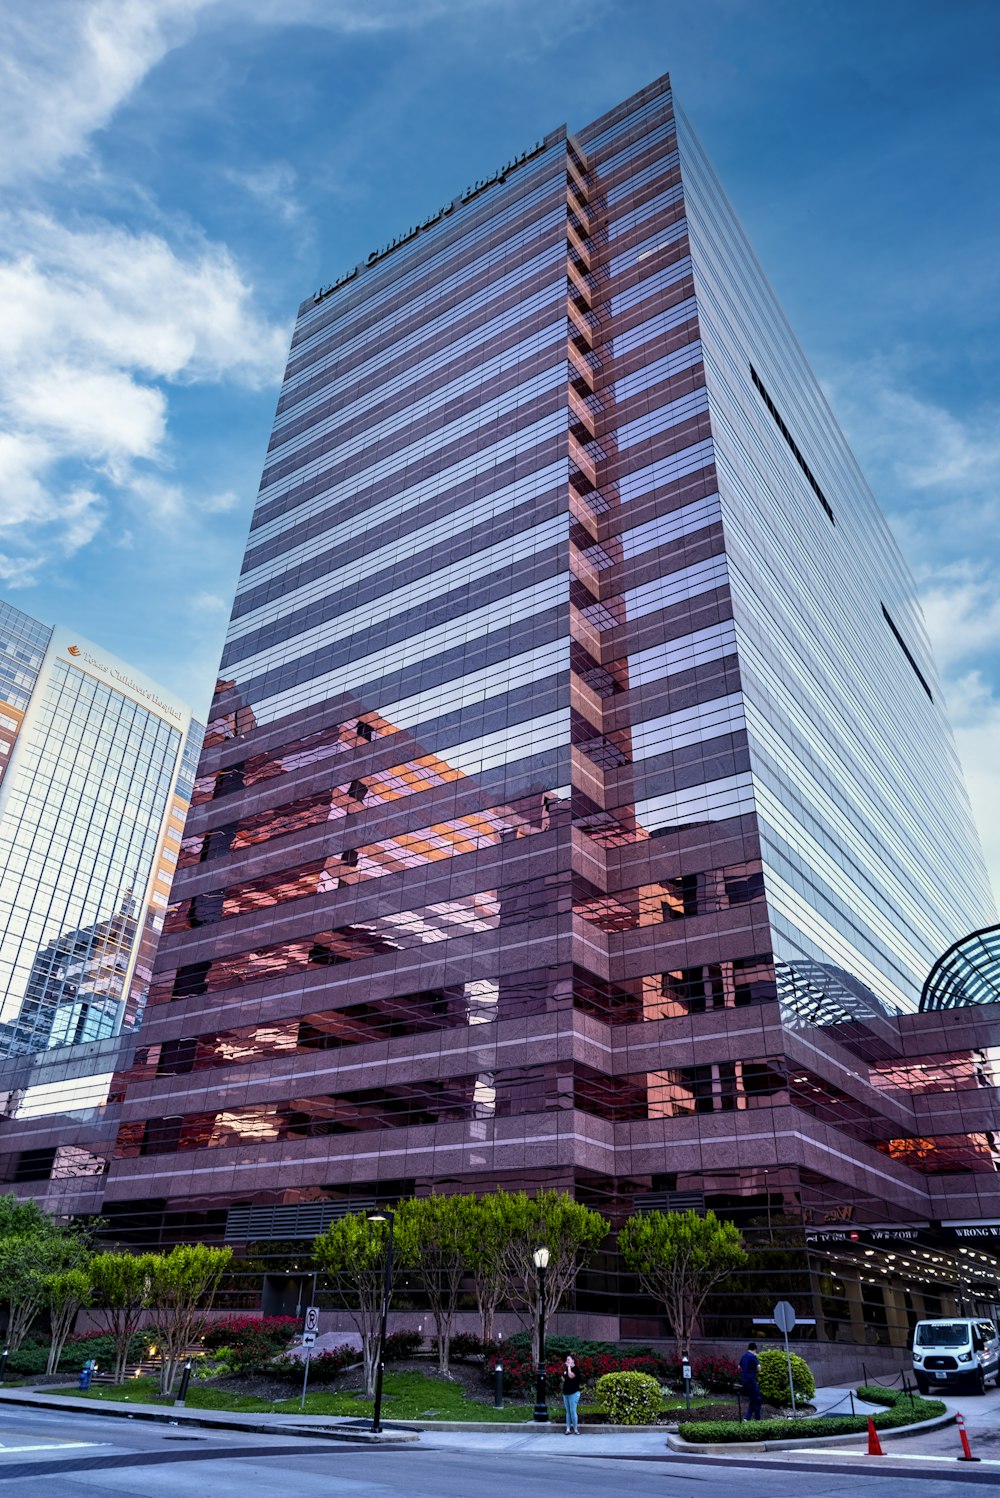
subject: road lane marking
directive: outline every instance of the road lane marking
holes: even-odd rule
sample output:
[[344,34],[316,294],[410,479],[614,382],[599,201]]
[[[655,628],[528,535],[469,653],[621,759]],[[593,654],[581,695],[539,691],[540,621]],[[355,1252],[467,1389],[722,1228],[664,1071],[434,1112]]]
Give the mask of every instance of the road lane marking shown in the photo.
[[93,1448],[108,1443],[85,1442],[81,1441],[71,1442],[65,1442],[54,1439],[43,1444],[38,1444],[14,1446],[7,1446],[0,1443],[0,1457],[10,1454],[44,1451],[55,1453],[65,1450],[88,1448]]

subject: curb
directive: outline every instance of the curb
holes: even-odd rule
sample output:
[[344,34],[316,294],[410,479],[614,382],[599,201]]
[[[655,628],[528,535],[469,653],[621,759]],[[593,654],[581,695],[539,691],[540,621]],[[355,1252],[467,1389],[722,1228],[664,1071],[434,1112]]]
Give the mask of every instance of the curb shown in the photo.
[[[864,1430],[833,1435],[810,1437],[806,1434],[800,1437],[760,1442],[696,1443],[688,1442],[678,1435],[667,1435],[667,1444],[672,1450],[689,1454],[709,1455],[719,1453],[729,1454],[743,1452],[759,1453],[782,1450],[802,1450],[805,1442],[811,1448],[835,1447],[855,1443],[865,1438]],[[912,1425],[878,1430],[880,1440],[903,1438],[915,1434],[932,1431],[955,1422],[955,1413],[947,1413]]]
[[232,1430],[273,1435],[277,1433],[366,1445],[409,1443],[418,1440],[418,1432],[408,1427],[395,1427],[377,1434],[354,1427],[278,1424],[274,1417],[248,1415],[241,1417],[235,1412],[213,1411],[191,1412],[183,1407],[165,1406],[159,1409],[139,1404],[129,1406],[123,1403],[26,1394],[12,1394],[0,1389],[0,1405],[4,1404],[115,1418],[123,1418],[162,1424],[184,1424],[210,1429]]

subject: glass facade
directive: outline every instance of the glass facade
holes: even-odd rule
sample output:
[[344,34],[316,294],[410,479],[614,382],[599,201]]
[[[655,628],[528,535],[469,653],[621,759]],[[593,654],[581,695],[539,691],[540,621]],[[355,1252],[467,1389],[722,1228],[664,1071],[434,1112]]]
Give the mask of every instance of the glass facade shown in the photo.
[[0,1046],[4,1055],[15,1056],[112,1037],[135,1018],[135,961],[158,867],[167,811],[175,788],[190,713],[125,667],[60,630],[48,630],[7,607],[2,624],[16,623],[7,652],[19,664],[3,684],[22,714],[0,794],[0,985]]
[[[301,306],[295,328],[138,1048],[116,1085],[123,1094],[104,1207],[120,1232],[247,1237],[247,1214],[297,1214],[305,1203],[364,1204],[414,1191],[557,1185],[619,1218],[645,1205],[711,1205],[753,1232],[778,1221],[834,1271],[825,1223],[909,1223],[1000,1209],[995,1074],[975,1061],[997,1038],[988,1005],[947,1036],[915,1010],[930,963],[965,930],[994,918],[991,897],[912,583],[883,519],[664,78],[573,136],[563,129]],[[609,1263],[581,1285],[577,1306],[652,1332],[650,1314]],[[930,1091],[927,1076],[969,1084]]]

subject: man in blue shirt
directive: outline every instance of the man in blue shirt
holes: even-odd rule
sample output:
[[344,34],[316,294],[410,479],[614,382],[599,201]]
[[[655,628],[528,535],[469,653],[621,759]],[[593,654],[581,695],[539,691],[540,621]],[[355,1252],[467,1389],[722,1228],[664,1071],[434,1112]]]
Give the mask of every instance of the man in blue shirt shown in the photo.
[[759,1361],[756,1350],[757,1344],[750,1341],[747,1351],[742,1355],[739,1363],[742,1387],[748,1398],[748,1408],[745,1420],[760,1420],[762,1413],[762,1401],[758,1381]]

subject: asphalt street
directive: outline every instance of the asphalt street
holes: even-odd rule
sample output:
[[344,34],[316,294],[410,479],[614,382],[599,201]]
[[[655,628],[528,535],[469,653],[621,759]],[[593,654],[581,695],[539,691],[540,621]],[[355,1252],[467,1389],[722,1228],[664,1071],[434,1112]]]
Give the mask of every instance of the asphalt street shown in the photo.
[[715,1494],[738,1484],[741,1498],[797,1498],[806,1489],[812,1498],[856,1498],[859,1486],[881,1498],[900,1498],[917,1490],[921,1498],[955,1498],[973,1488],[998,1486],[998,1468],[893,1470],[846,1461],[838,1468],[835,1453],[798,1463],[793,1459],[698,1459],[662,1453],[620,1460],[601,1452],[587,1453],[585,1439],[554,1451],[541,1452],[529,1442],[509,1450],[449,1446],[442,1431],[433,1442],[399,1447],[358,1447],[317,1439],[203,1430],[59,1412],[0,1408],[0,1498],[96,1498],[256,1498],[329,1498],[333,1495],[404,1495],[408,1498],[510,1498],[517,1492],[545,1498],[600,1498],[627,1489],[631,1495]]

